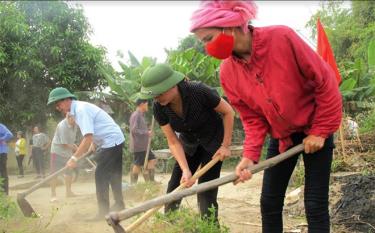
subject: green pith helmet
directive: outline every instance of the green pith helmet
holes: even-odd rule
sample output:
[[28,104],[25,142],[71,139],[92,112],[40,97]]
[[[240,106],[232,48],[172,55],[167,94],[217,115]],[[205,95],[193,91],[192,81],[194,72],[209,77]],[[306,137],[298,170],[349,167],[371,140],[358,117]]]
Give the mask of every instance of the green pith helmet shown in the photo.
[[70,98],[77,99],[76,96],[71,93],[65,88],[61,87],[57,87],[50,92],[47,105],[51,105],[50,104],[63,99]]
[[141,91],[139,94],[139,98],[144,99],[150,99],[155,97],[167,91],[173,87],[185,78],[185,75],[179,72],[175,71],[167,64],[157,64],[153,66],[146,69],[142,75],[141,80]]

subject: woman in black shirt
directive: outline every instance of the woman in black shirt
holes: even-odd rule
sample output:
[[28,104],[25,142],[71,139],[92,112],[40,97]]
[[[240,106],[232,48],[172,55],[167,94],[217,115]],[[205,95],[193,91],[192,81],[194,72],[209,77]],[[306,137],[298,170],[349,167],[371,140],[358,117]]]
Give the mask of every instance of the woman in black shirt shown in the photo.
[[[179,186],[180,183],[186,183],[186,187],[190,187],[194,184],[195,180],[191,180],[192,175],[197,169],[200,164],[205,165],[214,157],[220,157],[220,161],[208,171],[203,176],[199,178],[198,183],[202,183],[219,177],[222,163],[221,161],[230,155],[230,151],[229,147],[231,143],[234,116],[234,112],[230,105],[222,98],[218,94],[215,90],[200,82],[187,81],[183,74],[172,70],[170,66],[166,64],[158,64],[147,69],[142,76],[142,86],[140,98],[145,99],[153,98],[155,100],[153,106],[153,113],[167,139],[170,150],[176,161],[170,180],[168,184],[167,193],[172,191]],[[217,221],[218,211],[217,196],[218,188],[216,188],[197,195],[200,212],[202,216],[210,216],[209,208],[214,207],[215,220]],[[167,204],[165,207],[166,212],[177,209],[181,201]],[[176,132],[181,133],[178,139]]]

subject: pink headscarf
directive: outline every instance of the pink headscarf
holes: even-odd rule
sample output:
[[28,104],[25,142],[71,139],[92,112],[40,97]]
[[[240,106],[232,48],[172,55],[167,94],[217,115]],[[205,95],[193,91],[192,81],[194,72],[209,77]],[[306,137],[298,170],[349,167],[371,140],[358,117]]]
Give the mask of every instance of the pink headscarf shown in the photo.
[[191,32],[195,30],[200,28],[215,27],[233,27],[242,26],[243,31],[246,32],[248,31],[248,22],[256,17],[257,11],[257,7],[253,1],[249,0],[238,1],[234,0],[210,0],[206,1],[202,1],[199,9],[194,12],[191,18],[192,23],[190,29]]

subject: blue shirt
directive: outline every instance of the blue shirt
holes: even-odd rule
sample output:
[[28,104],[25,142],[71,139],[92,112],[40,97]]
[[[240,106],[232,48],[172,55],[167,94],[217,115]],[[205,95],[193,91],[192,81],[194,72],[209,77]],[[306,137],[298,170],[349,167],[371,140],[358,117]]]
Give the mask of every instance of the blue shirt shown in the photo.
[[86,102],[73,100],[71,106],[70,112],[74,117],[76,123],[79,127],[83,136],[89,134],[93,134],[94,142],[99,148],[109,148],[120,144],[124,142],[124,136],[120,128],[110,116],[105,111],[93,104]]
[[6,142],[12,138],[13,138],[13,135],[6,126],[0,123],[0,154],[7,154],[8,152],[8,147],[6,143]]

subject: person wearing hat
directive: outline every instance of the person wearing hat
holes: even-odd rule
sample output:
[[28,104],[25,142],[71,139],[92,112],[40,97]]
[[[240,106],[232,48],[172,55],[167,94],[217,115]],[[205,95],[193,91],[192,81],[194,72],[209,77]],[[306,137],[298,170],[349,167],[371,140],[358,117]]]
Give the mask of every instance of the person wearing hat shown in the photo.
[[24,176],[24,174],[23,161],[26,154],[26,141],[23,135],[23,133],[22,131],[18,131],[17,134],[17,140],[15,144],[15,152],[17,163],[19,170],[19,178],[23,178]]
[[[73,117],[81,132],[83,138],[77,149],[67,162],[67,166],[72,168],[76,167],[76,162],[82,155],[88,151],[92,142],[98,148],[97,153],[97,167],[95,171],[96,194],[98,205],[98,212],[96,216],[90,220],[102,220],[107,213],[111,210],[120,210],[125,208],[122,192],[122,152],[124,140],[124,136],[120,128],[110,116],[102,109],[90,103],[76,100],[76,96],[71,93],[65,88],[58,87],[49,92],[48,105],[54,104],[56,109],[64,115],[68,114]],[[110,209],[109,194],[109,184],[111,186],[115,202]]]
[[[159,124],[168,142],[169,148],[176,161],[168,184],[167,193],[171,192],[182,183],[186,183],[188,187],[194,184],[195,181],[190,179],[192,175],[197,169],[199,165],[203,166],[209,162],[212,158],[218,156],[222,160],[231,155],[230,148],[232,135],[234,116],[234,112],[229,104],[222,98],[218,94],[215,89],[209,87],[201,82],[187,81],[184,74],[173,70],[168,64],[157,64],[147,69],[142,73],[140,98],[145,99],[154,99],[153,108],[153,113],[156,120]],[[212,216],[208,208],[214,208],[214,218],[217,222],[218,212],[218,207],[217,198],[218,188],[197,194],[199,208],[202,217]],[[220,160],[198,180],[199,184],[219,177],[222,163]],[[165,205],[165,212],[176,210],[182,200]],[[178,139],[176,132],[180,134]]]
[[[258,162],[266,134],[271,134],[267,158],[271,158],[293,146],[302,143],[304,144],[305,186],[305,207],[309,232],[325,233],[330,231],[328,204],[328,197],[330,170],[334,145],[332,135],[340,126],[342,111],[342,102],[335,75],[331,67],[290,28],[285,26],[254,27],[248,23],[256,17],[257,7],[253,1],[232,1],[217,0],[213,1],[203,1],[199,8],[192,14],[190,31],[204,44],[207,54],[223,61],[220,66],[220,82],[231,105],[239,112],[245,133],[243,157],[236,168],[236,173],[242,182],[252,177],[246,168]],[[263,232],[282,232],[282,214],[285,192],[291,175],[298,160],[298,155],[264,171],[261,201],[262,226]]]
[[[146,123],[144,114],[148,111],[148,100],[138,98],[136,101],[136,111],[133,112],[130,117],[129,122],[130,133],[129,148],[133,155],[133,166],[131,174],[130,173],[131,184],[137,184],[138,176],[144,164],[145,159],[148,147],[149,138],[151,137],[152,131],[148,129],[148,127]],[[154,153],[150,149],[149,153],[147,167],[147,171],[143,171],[143,174],[145,181],[155,181],[154,177],[156,160]]]

